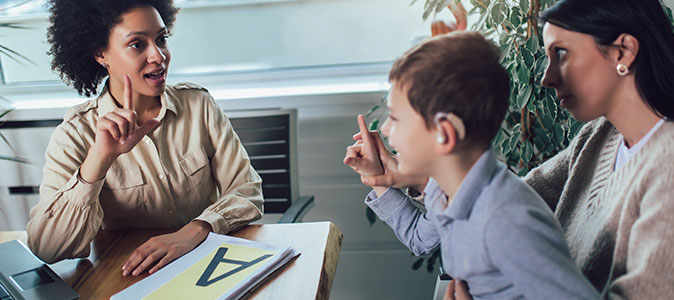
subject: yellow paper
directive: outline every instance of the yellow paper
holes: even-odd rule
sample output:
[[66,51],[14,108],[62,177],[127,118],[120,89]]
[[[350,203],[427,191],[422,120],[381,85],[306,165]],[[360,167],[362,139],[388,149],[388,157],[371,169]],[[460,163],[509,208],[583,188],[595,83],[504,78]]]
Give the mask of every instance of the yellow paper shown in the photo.
[[[214,250],[205,257],[155,291],[143,298],[148,300],[157,299],[216,299],[263,265],[268,260],[278,252],[224,243],[219,248]],[[217,278],[238,268],[242,268],[241,270],[225,277],[221,279]],[[210,275],[207,269],[209,265],[218,263]],[[229,260],[238,261],[241,263],[233,263],[223,262],[223,260]],[[224,252],[224,257],[215,257],[219,250],[221,254]],[[250,266],[241,266],[244,264],[253,262],[259,260]],[[263,257],[268,254],[270,257]],[[197,284],[201,282],[201,286]]]

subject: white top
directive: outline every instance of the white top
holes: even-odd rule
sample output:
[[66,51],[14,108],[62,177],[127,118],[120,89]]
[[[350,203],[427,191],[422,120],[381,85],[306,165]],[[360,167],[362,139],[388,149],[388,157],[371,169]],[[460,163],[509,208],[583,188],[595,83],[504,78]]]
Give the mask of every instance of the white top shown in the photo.
[[619,147],[614,167],[614,171],[616,171],[636,154],[652,136],[662,125],[666,119],[659,120],[640,141],[630,148],[626,146],[624,137],[621,138],[621,143]]

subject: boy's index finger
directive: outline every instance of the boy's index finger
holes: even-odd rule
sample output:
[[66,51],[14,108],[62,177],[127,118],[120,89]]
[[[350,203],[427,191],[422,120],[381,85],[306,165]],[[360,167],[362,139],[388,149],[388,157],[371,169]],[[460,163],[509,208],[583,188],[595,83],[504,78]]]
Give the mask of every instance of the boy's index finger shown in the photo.
[[132,86],[130,78],[126,73],[124,76],[124,108],[126,109],[133,110],[132,93]]
[[361,114],[359,114],[358,117],[358,121],[361,137],[361,139],[365,141],[366,139],[369,143],[370,140],[370,137],[369,130],[366,124],[364,116]]

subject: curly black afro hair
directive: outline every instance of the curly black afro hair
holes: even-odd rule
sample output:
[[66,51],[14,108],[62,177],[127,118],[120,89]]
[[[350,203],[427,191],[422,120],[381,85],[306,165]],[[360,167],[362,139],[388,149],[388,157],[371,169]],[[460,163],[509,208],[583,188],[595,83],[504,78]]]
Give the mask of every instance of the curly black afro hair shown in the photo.
[[95,53],[107,49],[109,36],[112,28],[121,21],[121,15],[136,7],[148,5],[154,7],[159,13],[168,30],[172,29],[178,10],[170,0],[49,0],[47,4],[51,14],[47,37],[51,47],[47,54],[52,55],[53,59],[51,66],[53,70],[58,72],[62,80],[75,88],[80,95],[92,96],[96,94],[98,84],[108,75],[107,70],[97,63],[94,57]]

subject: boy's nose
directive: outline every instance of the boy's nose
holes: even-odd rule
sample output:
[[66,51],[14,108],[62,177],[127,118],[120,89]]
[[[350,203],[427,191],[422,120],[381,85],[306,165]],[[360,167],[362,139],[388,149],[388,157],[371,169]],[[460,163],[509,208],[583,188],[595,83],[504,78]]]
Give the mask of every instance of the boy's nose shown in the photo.
[[382,135],[385,137],[389,137],[390,125],[389,118],[387,118],[382,125],[381,130]]

